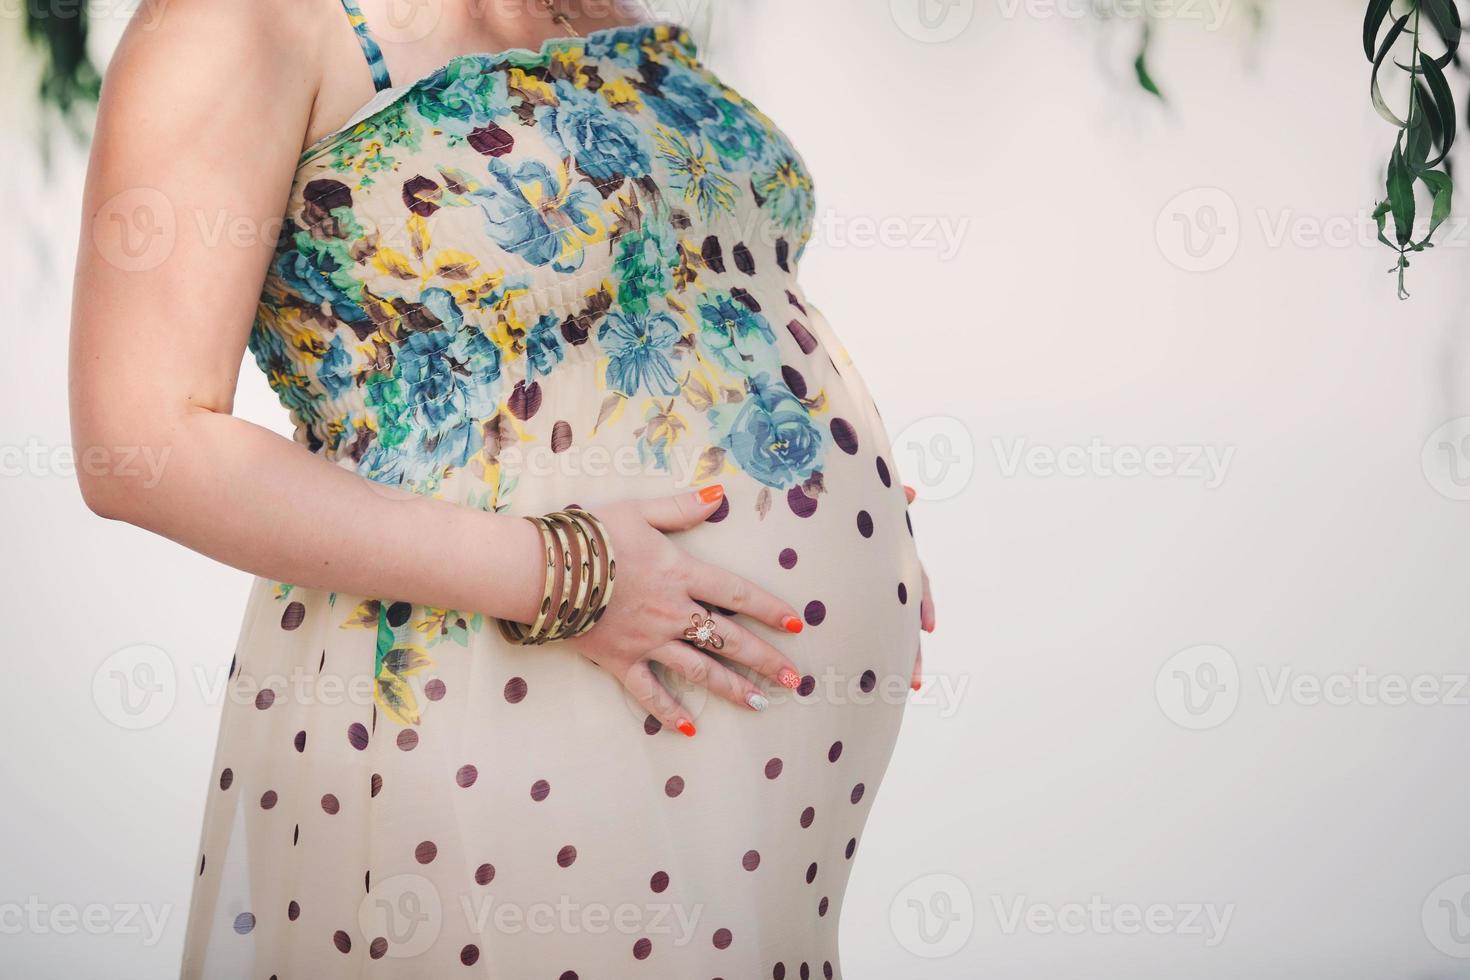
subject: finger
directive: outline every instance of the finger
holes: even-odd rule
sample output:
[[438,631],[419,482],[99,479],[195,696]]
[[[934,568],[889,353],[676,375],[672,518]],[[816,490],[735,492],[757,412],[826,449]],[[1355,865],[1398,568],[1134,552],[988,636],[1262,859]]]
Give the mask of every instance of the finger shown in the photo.
[[652,716],[668,728],[675,730],[688,737],[693,737],[696,732],[688,711],[667,689],[653,672],[646,661],[640,661],[628,670],[623,680],[624,686]]
[[750,667],[772,681],[793,690],[799,686],[801,679],[800,673],[792,662],[776,648],[740,625],[723,616],[705,612],[701,607],[695,607],[700,620],[708,619],[713,622],[715,631],[722,641],[720,646],[709,648],[722,657]]
[[792,633],[801,633],[804,624],[789,604],[745,579],[719,567],[693,561],[690,572],[689,589],[692,597],[723,609],[740,613],[771,626]]
[[701,524],[718,510],[723,500],[724,490],[722,484],[713,484],[696,491],[656,498],[641,502],[640,511],[649,524],[660,531],[671,532],[686,530]]
[[927,573],[923,573],[923,593],[920,607],[921,623],[921,628],[931,633],[936,629],[935,606],[929,584]]
[[650,657],[693,684],[704,687],[723,699],[758,712],[763,711],[769,706],[769,700],[757,686],[700,650],[683,641],[673,641],[651,652]]
[[916,651],[915,659],[911,681],[911,686],[914,691],[920,690],[923,684],[922,669],[923,656],[922,655],[922,644]]
[[907,502],[907,503],[912,504],[917,495],[915,490],[912,486],[904,485],[903,487]]

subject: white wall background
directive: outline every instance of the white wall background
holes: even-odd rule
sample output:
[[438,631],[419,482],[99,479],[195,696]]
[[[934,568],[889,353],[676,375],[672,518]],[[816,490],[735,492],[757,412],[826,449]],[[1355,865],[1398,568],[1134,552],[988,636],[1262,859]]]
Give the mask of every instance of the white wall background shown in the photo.
[[[905,452],[905,478],[927,496],[914,517],[938,597],[940,629],[926,647],[931,682],[912,710],[868,830],[844,911],[844,966],[850,980],[1125,978],[1412,980],[1470,977],[1470,860],[1470,658],[1467,646],[1470,527],[1464,430],[1433,434],[1470,410],[1465,227],[1411,269],[1412,302],[1394,298],[1388,251],[1363,234],[1392,132],[1372,114],[1359,38],[1362,4],[1325,0],[1271,4],[1261,38],[1180,18],[1160,26],[1154,66],[1170,102],[1162,109],[1126,82],[1122,39],[1039,0],[962,0],[947,9],[959,36],[936,44],[914,38],[916,0],[731,0],[711,52],[712,64],[787,128],[816,174],[825,226],[805,265],[808,289],[850,345]],[[0,360],[5,680],[0,797],[0,978],[162,978],[176,971],[219,704],[213,696],[232,651],[247,578],[139,531],[93,519],[48,453],[67,447],[64,366],[67,297],[81,167],[75,154],[59,153],[49,177],[34,158],[22,71],[7,57],[1,251],[11,355]],[[139,643],[165,651],[166,718],[138,732],[119,727],[116,692],[93,684]],[[1091,464],[1074,476],[1011,462],[1015,450],[1072,450],[1170,447],[1172,472],[1125,477]],[[249,368],[238,411],[282,429],[282,412]],[[1175,214],[1203,227],[1223,229],[1192,273]],[[1209,680],[1191,649],[1208,644],[1222,691],[1187,702],[1180,677]],[[16,920],[35,907],[94,911],[102,928]],[[851,222],[891,219],[908,238],[885,245],[853,241]],[[930,218],[964,234],[948,257],[918,239]],[[1278,687],[1299,678],[1348,685],[1332,703]],[[1187,465],[1190,447],[1211,448],[1229,463],[1213,482]],[[130,906],[165,920],[157,938],[118,917]],[[1396,682],[1418,682],[1424,704],[1393,704]],[[1130,908],[1155,916],[1164,934],[1130,930]],[[1225,928],[1189,919],[1196,905],[1230,917]],[[103,48],[120,24],[102,17]]]

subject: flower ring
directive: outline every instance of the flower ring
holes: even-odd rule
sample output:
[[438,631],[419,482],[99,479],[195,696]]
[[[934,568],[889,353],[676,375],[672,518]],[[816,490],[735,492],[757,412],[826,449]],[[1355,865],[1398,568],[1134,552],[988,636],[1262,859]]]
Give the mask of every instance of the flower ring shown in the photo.
[[722,636],[716,631],[714,621],[710,618],[696,613],[691,615],[691,626],[684,630],[682,638],[686,641],[700,648],[718,651],[722,649],[725,642]]

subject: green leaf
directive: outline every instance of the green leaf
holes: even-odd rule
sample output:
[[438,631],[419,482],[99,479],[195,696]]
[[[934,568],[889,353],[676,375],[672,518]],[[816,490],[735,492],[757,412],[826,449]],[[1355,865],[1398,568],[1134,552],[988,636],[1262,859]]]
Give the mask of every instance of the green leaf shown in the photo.
[[1420,178],[1430,190],[1433,196],[1430,224],[1429,228],[1421,244],[1427,246],[1438,227],[1449,217],[1452,207],[1453,182],[1448,175],[1438,171],[1429,170],[1419,174]]
[[1363,45],[1366,58],[1372,63],[1375,59],[1375,42],[1382,25],[1392,5],[1392,0],[1370,0],[1366,13],[1363,30]]
[[1462,30],[1456,5],[1450,0],[1419,0],[1420,9],[1427,15],[1436,32],[1444,43],[1447,49],[1445,54],[1434,60],[1437,66],[1442,68],[1452,61],[1460,43]]
[[1147,57],[1150,43],[1151,31],[1149,25],[1145,22],[1140,47],[1133,66],[1135,74],[1140,85],[1144,90],[1163,100],[1162,92],[1152,78],[1147,65]]
[[1456,134],[1456,114],[1453,94],[1441,69],[1433,59],[1421,53],[1421,64],[1431,100],[1427,103],[1433,106],[1438,119],[1440,132],[1438,134],[1440,153],[1434,160],[1427,163],[1428,168],[1436,166],[1446,158],[1453,144]]
[[387,603],[380,603],[379,608],[375,655],[375,676],[381,672],[386,658],[394,643],[394,636],[392,628],[387,621]]
[[1407,247],[1412,239],[1415,205],[1413,190],[1414,176],[1402,153],[1402,136],[1396,143],[1388,168],[1386,184],[1388,200],[1394,220],[1396,239],[1400,247]]
[[1370,89],[1372,101],[1375,108],[1385,119],[1400,129],[1405,128],[1407,123],[1395,114],[1384,99],[1379,81],[1379,73],[1385,60],[1398,39],[1403,33],[1412,14],[1405,14],[1396,20],[1385,36],[1374,61]]

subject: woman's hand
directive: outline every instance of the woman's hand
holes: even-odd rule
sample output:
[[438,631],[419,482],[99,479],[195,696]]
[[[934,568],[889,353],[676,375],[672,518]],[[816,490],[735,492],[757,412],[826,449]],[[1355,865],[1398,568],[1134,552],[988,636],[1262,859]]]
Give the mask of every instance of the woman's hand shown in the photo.
[[[935,629],[935,607],[927,572],[921,568],[922,582],[922,597],[920,607],[920,626],[926,632],[932,633]],[[922,642],[919,642],[916,654],[911,681],[911,688],[916,691],[920,689],[923,683],[922,666]],[[904,490],[908,503],[912,504],[917,492],[910,486],[905,485]]]
[[696,731],[689,713],[657,678],[650,665],[654,662],[732,702],[760,712],[769,703],[758,686],[681,638],[695,614],[712,619],[724,643],[719,656],[749,667],[774,682],[794,690],[801,675],[786,656],[751,631],[719,613],[708,613],[700,603],[739,613],[791,634],[802,631],[802,621],[787,603],[750,582],[723,569],[693,559],[674,544],[666,534],[696,527],[717,511],[724,489],[716,484],[698,491],[645,501],[624,501],[595,510],[610,536],[618,571],[612,601],[602,619],[590,632],[564,643],[614,676],[659,722],[692,737]]

